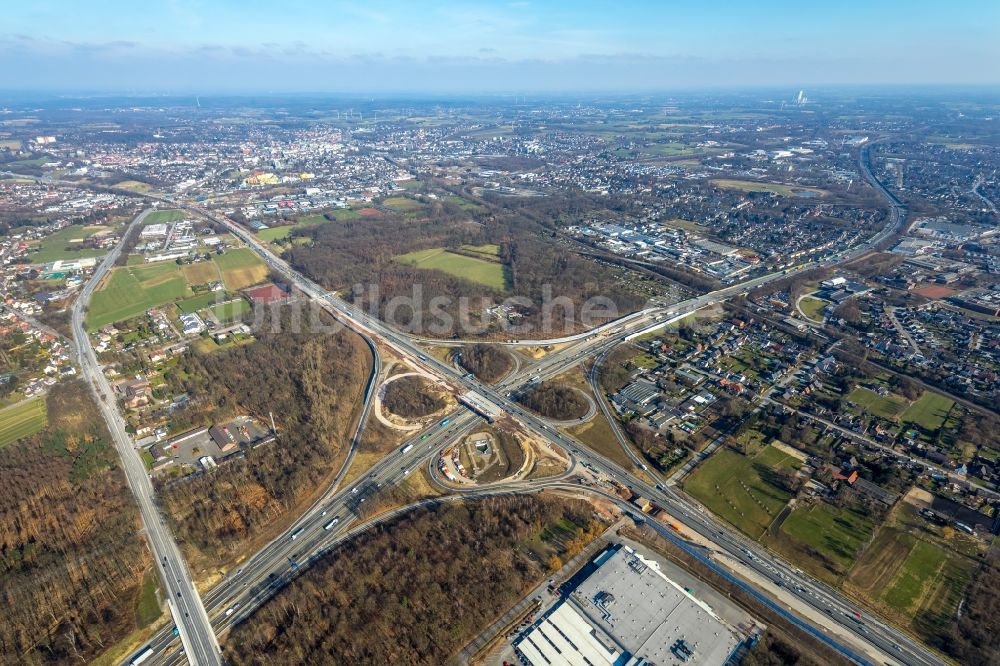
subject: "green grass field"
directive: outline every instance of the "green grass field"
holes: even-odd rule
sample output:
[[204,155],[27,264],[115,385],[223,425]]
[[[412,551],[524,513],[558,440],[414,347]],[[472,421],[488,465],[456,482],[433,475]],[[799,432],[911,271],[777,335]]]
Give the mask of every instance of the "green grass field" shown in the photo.
[[23,401],[0,411],[0,449],[24,437],[37,433],[47,426],[47,415],[45,398],[39,397]]
[[856,387],[848,394],[847,398],[871,414],[888,419],[895,419],[907,409],[907,400],[901,396],[891,393],[886,396],[882,396],[865,387]]
[[899,503],[892,515],[852,569],[845,583],[847,589],[872,603],[905,626],[909,625],[922,637],[938,636],[942,629],[952,625],[973,573],[986,546],[970,536],[955,532],[950,538],[944,538],[941,529],[926,530],[926,521],[918,516],[913,505]]
[[696,148],[683,143],[672,142],[660,143],[647,146],[641,148],[639,152],[660,157],[670,157],[697,153],[702,151]]
[[18,160],[11,163],[16,166],[39,167],[52,160],[51,158],[43,157],[38,158]]
[[95,248],[88,248],[70,241],[81,241],[93,235],[99,231],[109,229],[109,227],[95,226],[70,225],[41,240],[38,246],[38,251],[30,255],[31,260],[36,263],[47,263],[62,259],[72,259],[101,256],[106,254],[106,250]]
[[840,509],[824,502],[808,507],[797,508],[787,517],[780,529],[795,541],[818,551],[845,571],[853,565],[861,550],[873,534],[874,525],[868,518],[852,511]]
[[907,553],[903,553],[892,570],[893,576],[887,587],[875,591],[879,599],[895,611],[909,617],[917,618],[913,623],[919,628],[933,629],[934,625],[945,626],[952,621],[976,565],[975,561],[952,552],[944,545],[929,541],[918,539],[912,541]]
[[507,287],[502,264],[490,261],[453,253],[441,248],[433,248],[400,255],[394,258],[395,261],[424,269],[439,270],[457,277],[487,286],[497,290],[503,290]]
[[340,221],[356,219],[362,217],[356,210],[348,208],[339,208],[327,212],[337,220]]
[[383,205],[397,211],[411,211],[416,210],[422,207],[421,203],[415,200],[405,197],[392,197],[385,199],[382,203]]
[[801,466],[801,461],[794,456],[788,454],[773,446],[768,446],[759,453],[754,459],[755,464],[764,465],[772,469],[799,469]]
[[642,353],[632,358],[632,362],[637,366],[646,369],[654,369],[660,365],[660,361],[654,357],[646,353]]
[[126,180],[115,183],[114,187],[140,193],[144,193],[148,192],[153,188],[148,184],[140,181],[130,180]]
[[915,423],[930,432],[935,432],[941,427],[954,404],[952,400],[944,396],[930,391],[926,391],[904,411],[901,418],[904,422],[908,421]]
[[911,609],[920,597],[926,582],[935,576],[947,557],[947,553],[935,545],[918,539],[909,553],[891,586],[886,590],[883,599],[892,607],[905,611]]
[[723,518],[751,537],[759,538],[784,507],[791,497],[787,492],[765,480],[768,472],[777,469],[793,469],[799,465],[799,460],[769,445],[752,458],[727,449],[720,449],[697,468],[684,484],[685,490],[716,514]]
[[258,238],[265,241],[272,242],[276,240],[281,240],[286,238],[290,235],[292,231],[296,229],[297,225],[286,225],[284,226],[269,227],[265,229],[261,229],[255,232]]
[[824,319],[823,311],[829,303],[821,299],[809,296],[805,296],[799,302],[799,308],[805,317],[816,322],[822,322]]
[[92,329],[141,315],[147,310],[190,296],[190,290],[178,265],[173,262],[161,262],[154,264],[118,267],[106,278],[102,288],[94,293],[89,304],[86,320],[87,327]]
[[305,216],[297,219],[295,224],[268,228],[261,230],[255,233],[260,239],[271,242],[287,238],[294,230],[303,228],[314,227],[329,222],[325,215],[328,214],[340,221],[361,217],[356,212],[350,209],[336,209],[322,214],[314,214]]
[[214,260],[221,270],[224,283],[227,289],[234,291],[256,284],[264,280],[268,273],[267,267],[250,248],[238,248],[226,251],[222,256],[215,256]]
[[444,196],[444,200],[458,206],[464,210],[475,210],[479,208],[478,205],[459,196],[453,195]]
[[241,298],[240,299],[218,304],[213,306],[209,309],[216,318],[223,323],[235,320],[241,317],[252,308],[251,303]]
[[[92,295],[86,318],[86,325],[92,330],[105,325],[141,315],[149,309],[179,301],[178,306],[183,312],[193,312],[211,305],[217,296],[213,293],[192,295],[189,280],[193,275],[190,270],[191,266],[179,266],[174,262],[167,261],[150,264],[134,265],[115,268],[99,290]],[[249,248],[236,248],[212,258],[227,288],[232,292],[260,282],[267,277],[267,267]]]
[[238,269],[255,266],[261,263],[256,254],[248,248],[237,248],[226,251],[224,254],[213,257],[216,262],[223,271]]
[[819,189],[779,183],[774,183],[727,179],[712,179],[710,182],[718,187],[726,189],[735,189],[750,192],[768,192],[783,196],[825,196],[827,191]]
[[176,304],[179,310],[184,313],[192,313],[205,308],[215,303],[216,299],[225,300],[228,298],[224,293],[218,292],[206,292],[180,301]]
[[183,210],[159,210],[151,213],[144,219],[144,224],[155,224],[172,222],[182,219],[187,215]]
[[160,617],[162,611],[157,596],[157,592],[158,584],[155,572],[148,572],[144,577],[136,603],[136,621],[137,627],[142,628],[147,626]]

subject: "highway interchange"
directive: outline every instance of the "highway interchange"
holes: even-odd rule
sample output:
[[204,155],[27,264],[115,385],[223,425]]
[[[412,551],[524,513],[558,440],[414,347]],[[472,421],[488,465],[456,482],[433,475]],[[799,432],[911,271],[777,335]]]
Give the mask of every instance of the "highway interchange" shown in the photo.
[[[339,488],[367,420],[381,365],[378,344],[447,384],[454,392],[477,391],[535,436],[568,452],[571,465],[565,473],[545,480],[495,484],[454,493],[450,498],[514,492],[536,492],[545,487],[603,494],[627,509],[623,501],[594,487],[567,483],[567,479],[585,469],[626,486],[636,493],[655,500],[675,522],[712,543],[716,551],[769,582],[762,597],[775,606],[772,596],[791,595],[797,602],[823,613],[850,645],[783,610],[786,615],[845,656],[860,663],[942,664],[943,660],[904,633],[864,613],[859,606],[726,527],[667,484],[648,483],[633,470],[624,469],[522,408],[507,396],[534,380],[554,377],[590,358],[602,356],[619,344],[661,328],[696,311],[786,277],[789,273],[847,261],[871,251],[900,230],[906,219],[905,208],[871,175],[866,146],[858,159],[865,176],[886,198],[892,211],[887,225],[866,243],[815,262],[766,275],[668,306],[650,308],[585,333],[530,344],[559,344],[561,348],[517,369],[495,386],[486,386],[424,351],[417,341],[340,299],[292,269],[252,235],[228,219],[183,202],[160,199],[205,216],[228,229],[309,300],[364,337],[374,354],[373,371],[366,387],[364,404],[347,459],[326,494],[285,531],[199,599],[177,548],[156,509],[146,472],[125,432],[114,401],[82,327],[82,310],[90,293],[113,262],[120,247],[100,267],[75,306],[73,319],[82,368],[98,394],[107,391],[100,405],[115,437],[129,483],[138,500],[154,556],[166,569],[161,571],[184,652],[182,656],[171,626],[162,630],[149,642],[155,656],[146,663],[219,663],[217,636],[250,614],[310,561],[359,532],[416,505],[400,508],[369,521],[358,517],[372,491],[394,486],[423,464],[432,469],[442,449],[481,422],[472,412],[461,410],[404,443],[413,447],[392,451],[349,487]],[[637,467],[646,469],[627,445],[623,446]],[[677,539],[661,526],[656,526],[669,538]],[[417,505],[446,500],[422,500]]]

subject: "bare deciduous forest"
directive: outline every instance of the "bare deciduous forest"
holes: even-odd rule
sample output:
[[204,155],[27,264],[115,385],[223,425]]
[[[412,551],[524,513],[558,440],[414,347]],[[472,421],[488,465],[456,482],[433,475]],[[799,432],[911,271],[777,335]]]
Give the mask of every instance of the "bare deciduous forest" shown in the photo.
[[[523,203],[521,208],[497,207],[474,214],[437,204],[415,219],[389,214],[379,217],[334,222],[292,231],[293,236],[307,236],[311,242],[293,246],[285,253],[292,265],[330,289],[345,290],[363,284],[362,293],[352,295],[355,302],[384,314],[387,304],[395,297],[415,297],[414,286],[419,284],[417,299],[425,316],[421,326],[427,327],[430,317],[442,322],[436,313],[447,315],[452,323],[443,338],[458,332],[467,338],[473,329],[462,324],[459,297],[468,297],[471,326],[481,326],[483,336],[498,332],[498,322],[479,312],[487,304],[512,296],[528,298],[532,304],[518,307],[523,316],[516,324],[532,327],[523,337],[539,336],[544,323],[550,335],[581,330],[580,308],[589,298],[601,296],[611,300],[619,315],[639,309],[646,299],[621,284],[610,268],[568,251],[559,243],[553,222],[548,220],[550,202]],[[394,257],[414,250],[443,247],[459,250],[462,245],[477,245],[496,243],[509,288],[500,291],[436,270],[424,270],[392,261]],[[417,329],[419,324],[408,307],[396,309],[397,325]],[[569,306],[552,307],[547,313],[542,307],[546,294],[567,298]],[[431,299],[440,295],[451,299],[448,304],[431,309]],[[366,285],[378,285],[377,294],[368,293]]]
[[508,353],[499,347],[482,343],[460,348],[459,362],[462,367],[471,372],[480,380],[487,383],[494,383],[509,372],[513,365],[512,359]]
[[117,455],[110,443],[110,437],[85,384],[79,380],[55,384],[47,397],[49,424],[45,430],[0,450],[0,632],[0,663],[39,664],[83,663],[100,654],[135,628],[135,601],[145,573],[152,561],[139,530],[138,510],[118,466]]
[[386,386],[383,401],[384,406],[393,413],[408,418],[417,418],[429,415],[443,408],[446,404],[444,400],[438,396],[428,380],[417,376],[407,376],[393,381]]
[[562,561],[577,552],[604,528],[592,518],[591,506],[581,501],[570,501],[544,496],[510,496],[415,510],[379,528],[366,532],[323,560],[234,630],[224,648],[226,658],[236,665],[267,663],[441,665]]
[[961,615],[955,623],[930,640],[961,663],[971,666],[994,666],[1000,655],[1000,635],[993,626],[1000,615],[1000,559],[994,548],[976,571],[970,584]]
[[567,420],[581,418],[587,413],[588,407],[587,402],[579,392],[572,388],[546,382],[526,390],[517,400],[533,411],[545,417],[562,420]]
[[277,520],[310,494],[331,474],[349,442],[354,413],[359,404],[371,358],[361,338],[351,332],[317,333],[307,330],[296,331],[289,320],[290,313],[284,308],[280,327],[265,321],[254,343],[208,354],[189,352],[167,376],[176,389],[191,395],[190,405],[175,416],[189,425],[204,425],[239,414],[248,414],[267,422],[269,412],[273,413],[278,431],[278,440],[247,452],[246,457],[224,465],[212,472],[176,483],[163,485],[161,498],[173,517],[178,538],[210,557],[221,558],[233,552],[267,524]]

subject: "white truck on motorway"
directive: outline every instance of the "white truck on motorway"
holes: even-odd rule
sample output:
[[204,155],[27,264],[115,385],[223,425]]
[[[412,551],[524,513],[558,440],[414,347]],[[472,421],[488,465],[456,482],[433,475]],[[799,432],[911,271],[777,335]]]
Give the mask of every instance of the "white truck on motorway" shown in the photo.
[[408,451],[412,450],[413,446],[412,444],[407,444],[400,449],[400,453],[405,455]]
[[339,523],[340,518],[337,516],[330,521],[324,525],[324,530],[330,531],[335,525]]
[[148,660],[154,656],[154,650],[149,645],[145,649],[140,652],[128,663],[132,666],[146,662]]

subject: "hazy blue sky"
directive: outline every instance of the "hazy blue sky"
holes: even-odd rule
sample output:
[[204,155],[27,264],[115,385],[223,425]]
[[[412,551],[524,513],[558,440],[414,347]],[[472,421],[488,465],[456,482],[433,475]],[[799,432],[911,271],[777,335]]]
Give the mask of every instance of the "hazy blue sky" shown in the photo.
[[892,83],[997,83],[1000,79],[1000,0],[931,2],[922,0],[740,1],[521,1],[499,2],[264,0],[32,0],[4,4],[0,17],[0,88],[135,91],[416,91],[655,90],[691,87]]

